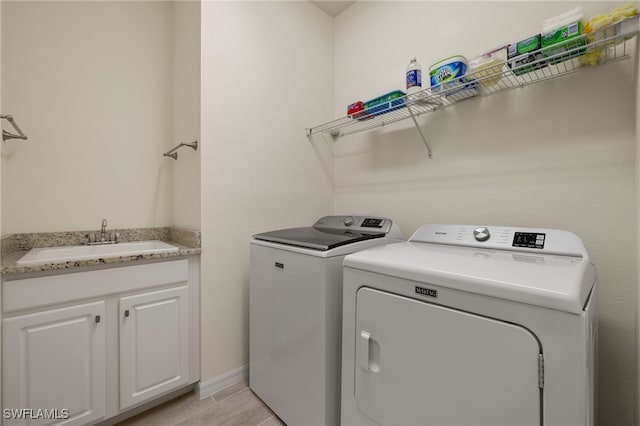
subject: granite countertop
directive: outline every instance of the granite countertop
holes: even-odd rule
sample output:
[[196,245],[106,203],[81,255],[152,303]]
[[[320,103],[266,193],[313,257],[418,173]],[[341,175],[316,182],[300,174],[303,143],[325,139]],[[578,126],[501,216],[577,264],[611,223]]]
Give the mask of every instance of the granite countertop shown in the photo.
[[171,227],[165,228],[148,228],[115,230],[120,233],[120,238],[122,242],[157,240],[163,241],[177,247],[178,251],[145,254],[135,254],[123,256],[106,256],[98,258],[23,266],[18,266],[16,262],[32,248],[39,247],[54,247],[80,245],[86,243],[86,236],[90,231],[50,233],[14,234],[2,237],[2,245],[0,275],[19,274],[48,271],[67,270],[81,267],[123,263],[138,261],[169,258],[200,254],[201,250],[200,231]]

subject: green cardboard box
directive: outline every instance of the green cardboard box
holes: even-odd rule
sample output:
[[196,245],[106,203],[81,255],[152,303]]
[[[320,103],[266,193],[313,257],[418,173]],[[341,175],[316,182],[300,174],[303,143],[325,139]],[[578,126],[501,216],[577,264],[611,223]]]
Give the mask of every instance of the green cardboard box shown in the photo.
[[[571,58],[579,56],[585,53],[586,49],[586,42],[583,36],[583,26],[581,21],[576,21],[555,31],[555,32],[543,35],[541,42],[543,55],[548,58],[553,57],[548,60],[550,64],[556,64]],[[567,52],[566,55],[562,53]]]
[[540,33],[514,44],[507,45],[507,64],[512,70],[514,74],[518,76],[547,66],[547,62],[544,59],[541,49],[541,38]]

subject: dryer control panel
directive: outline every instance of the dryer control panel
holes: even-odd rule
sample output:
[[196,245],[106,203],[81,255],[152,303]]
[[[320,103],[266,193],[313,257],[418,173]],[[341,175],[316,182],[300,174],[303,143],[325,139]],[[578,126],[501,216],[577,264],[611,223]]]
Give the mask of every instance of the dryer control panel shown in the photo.
[[520,251],[579,257],[587,257],[586,249],[579,237],[568,231],[554,229],[526,228],[499,226],[449,225],[422,225],[408,241],[416,242],[442,244],[503,250]]

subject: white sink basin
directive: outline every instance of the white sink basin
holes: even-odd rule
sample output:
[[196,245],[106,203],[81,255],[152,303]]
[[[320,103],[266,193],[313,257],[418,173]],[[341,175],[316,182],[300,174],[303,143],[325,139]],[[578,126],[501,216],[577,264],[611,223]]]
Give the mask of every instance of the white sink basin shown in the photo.
[[39,264],[52,263],[100,258],[107,257],[115,257],[158,253],[178,251],[179,248],[167,243],[156,240],[138,241],[104,245],[96,245],[68,246],[31,249],[27,254],[17,261],[17,266],[25,266]]

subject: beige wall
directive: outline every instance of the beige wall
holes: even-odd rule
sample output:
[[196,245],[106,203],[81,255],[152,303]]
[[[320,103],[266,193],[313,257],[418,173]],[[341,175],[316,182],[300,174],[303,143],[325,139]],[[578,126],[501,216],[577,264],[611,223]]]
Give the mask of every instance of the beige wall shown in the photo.
[[331,115],[333,82],[332,43],[332,19],[308,2],[202,2],[202,214],[201,337],[202,381],[208,381],[248,363],[248,302],[249,238],[254,233],[286,227],[307,226],[324,214],[330,214],[333,209],[331,188],[305,136],[305,127]]
[[[599,272],[599,425],[629,425],[635,423],[635,338],[637,241],[636,122],[636,73],[633,59],[487,98],[472,100],[418,119],[434,153],[430,161],[416,131],[409,123],[340,139],[335,146],[335,212],[366,211],[394,218],[408,236],[420,225],[427,223],[497,224],[568,229],[582,237]],[[417,56],[426,75],[431,64],[456,53],[471,57],[504,43],[521,40],[539,31],[543,19],[577,5],[563,2],[359,2],[345,11],[335,20],[335,116],[343,116],[349,102],[369,99],[391,90],[404,88],[404,72],[410,56]],[[617,3],[583,3],[585,10],[593,14],[612,9]],[[378,32],[367,32],[364,40],[361,28],[378,28]],[[394,31],[392,23],[400,24],[402,31]]]
[[105,217],[111,227],[167,226],[171,224],[171,186],[172,160],[162,157],[162,152],[175,145],[172,135],[172,6],[171,2],[57,2],[19,2],[3,1],[2,67],[3,108],[12,114],[29,138],[27,142],[15,141],[4,143],[2,149],[3,198],[2,233],[96,229]]
[[202,149],[200,137],[200,27],[200,1],[176,1],[173,6],[173,83],[172,96],[173,136],[172,141],[173,147],[182,141],[188,143],[197,140],[200,145],[196,152],[187,147],[179,148],[177,161],[169,160],[173,169],[172,189],[171,193],[172,225],[193,229],[200,229],[200,167]]

